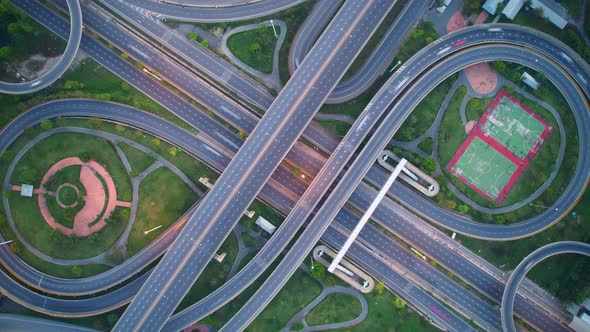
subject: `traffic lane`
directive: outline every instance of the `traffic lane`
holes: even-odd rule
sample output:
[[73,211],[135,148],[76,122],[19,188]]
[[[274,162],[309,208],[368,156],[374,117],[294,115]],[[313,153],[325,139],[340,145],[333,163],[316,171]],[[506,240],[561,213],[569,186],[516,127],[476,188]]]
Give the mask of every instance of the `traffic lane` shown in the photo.
[[[345,43],[351,37],[347,34],[356,27],[355,21],[365,21],[355,31],[356,39],[363,40],[374,27],[375,18],[384,13],[376,13],[384,6],[375,6],[364,9],[361,3],[349,5],[349,10],[342,13],[332,26],[333,34],[327,34],[306,60],[301,68],[283,90],[266,115],[231,162],[201,206],[207,206],[207,209],[198,209],[194,216],[195,220],[214,220],[213,224],[203,225],[196,222],[189,222],[162,260],[144,288],[138,294],[117,325],[117,329],[126,329],[126,325],[137,328],[148,326],[158,329],[169,316],[174,308],[231,229],[239,216],[250,202],[302,131],[357,52],[351,40]],[[170,286],[173,281],[175,294],[163,298],[163,294]],[[362,10],[368,10],[367,15],[359,16]],[[242,182],[249,177],[248,184]],[[189,271],[185,270],[188,266],[192,267]],[[298,117],[291,118],[296,112]],[[197,245],[202,250],[196,251]],[[200,235],[196,240],[194,234]],[[274,143],[267,146],[266,142]]]
[[269,15],[279,12],[297,5],[306,0],[266,0],[263,2],[256,2],[251,4],[234,7],[224,8],[207,8],[180,6],[157,1],[129,0],[127,2],[139,7],[153,12],[154,16],[160,18],[171,18],[183,21],[190,22],[215,23],[216,22],[231,22],[252,19]]
[[9,331],[34,331],[57,332],[94,332],[96,330],[81,326],[35,317],[26,316],[9,314],[0,314],[0,326]]
[[293,40],[289,53],[288,64],[290,73],[293,74],[305,57],[308,52],[312,47],[314,42],[320,35],[344,0],[319,0],[314,6],[311,13],[307,17],[303,23],[299,28]]
[[36,92],[47,87],[60,78],[74,60],[79,47],[82,34],[82,17],[79,0],[65,0],[67,3],[67,7],[70,13],[71,21],[71,28],[68,32],[67,44],[64,52],[53,68],[34,80],[23,83],[10,83],[0,81],[0,93],[15,94],[24,94]]

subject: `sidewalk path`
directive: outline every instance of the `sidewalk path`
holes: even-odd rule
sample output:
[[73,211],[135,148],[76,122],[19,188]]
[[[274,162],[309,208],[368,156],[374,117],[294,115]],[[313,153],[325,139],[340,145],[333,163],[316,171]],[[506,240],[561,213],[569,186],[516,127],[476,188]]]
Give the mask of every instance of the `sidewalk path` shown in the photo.
[[273,20],[273,23],[280,28],[280,32],[273,55],[273,69],[271,74],[266,74],[254,69],[241,61],[230,51],[227,45],[227,41],[230,36],[234,34],[255,29],[264,26],[271,26],[270,21],[242,26],[231,29],[227,29],[222,38],[221,46],[223,53],[227,55],[234,63],[249,73],[264,80],[268,85],[273,87],[278,91],[282,90],[282,85],[280,81],[279,72],[279,53],[285,38],[287,26],[282,20]]
[[[344,328],[356,325],[362,322],[366,317],[368,313],[368,304],[361,292],[353,288],[338,286],[333,286],[329,287],[324,287],[321,292],[316,298],[293,317],[281,331],[282,332],[289,332],[294,323],[301,322],[305,325],[301,331],[306,332],[315,331],[330,330]],[[359,316],[352,320],[329,324],[313,326],[309,326],[305,320],[305,318],[309,312],[324,300],[328,295],[337,293],[347,294],[358,299],[361,304],[361,312]]]

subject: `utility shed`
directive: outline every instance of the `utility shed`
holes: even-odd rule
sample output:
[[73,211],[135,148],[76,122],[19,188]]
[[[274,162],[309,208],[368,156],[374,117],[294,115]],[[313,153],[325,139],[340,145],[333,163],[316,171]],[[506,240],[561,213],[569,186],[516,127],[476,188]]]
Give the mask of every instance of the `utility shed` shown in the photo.
[[276,229],[276,227],[271,223],[261,216],[259,216],[256,220],[255,224],[262,228],[263,230],[272,235]]
[[533,77],[525,71],[521,76],[522,81],[529,86],[535,90],[539,87],[539,82],[536,81],[534,77]]
[[508,19],[513,20],[516,15],[521,9],[523,6],[525,2],[525,0],[510,0],[503,10],[502,12]]
[[541,7],[543,11],[543,16],[549,20],[552,23],[561,29],[563,29],[567,24],[567,10],[562,6],[556,2],[552,0],[532,0],[531,3],[532,8],[536,9]]
[[33,195],[33,185],[27,184],[22,184],[21,189],[21,196],[30,197],[34,196]]

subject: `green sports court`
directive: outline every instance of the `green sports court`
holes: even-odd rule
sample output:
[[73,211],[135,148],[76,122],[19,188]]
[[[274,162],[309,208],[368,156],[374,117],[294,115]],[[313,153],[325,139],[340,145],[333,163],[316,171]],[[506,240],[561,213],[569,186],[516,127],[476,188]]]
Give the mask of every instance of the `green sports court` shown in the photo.
[[534,145],[538,142],[539,138],[547,126],[509,98],[505,97],[500,99],[498,103],[482,127],[482,131],[513,152],[519,158],[524,159]]

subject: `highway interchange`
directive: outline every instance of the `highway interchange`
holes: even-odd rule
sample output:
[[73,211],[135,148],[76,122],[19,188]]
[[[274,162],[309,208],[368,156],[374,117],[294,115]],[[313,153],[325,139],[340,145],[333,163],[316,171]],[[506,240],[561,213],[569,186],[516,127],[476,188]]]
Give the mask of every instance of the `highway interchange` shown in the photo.
[[[526,35],[526,31],[524,32],[519,32],[518,29],[515,29],[511,32],[507,31],[500,36],[496,33],[486,33],[486,31],[480,31],[486,29],[480,29],[474,28],[470,30],[468,29],[461,34],[459,33],[448,38],[445,43],[442,42],[435,45],[429,49],[432,58],[436,59],[440,54],[436,54],[442,50],[447,45],[451,43],[455,40],[463,40],[460,38],[467,38],[474,35],[480,37],[480,40],[486,40],[486,41],[503,38],[509,41],[503,40],[500,41],[509,44],[510,40],[520,38],[521,41],[530,41],[530,47],[534,49],[535,46],[542,47],[548,47],[549,51],[547,52],[553,55],[553,61],[561,62],[561,66],[568,68],[569,72],[573,73],[577,73],[579,75],[583,75],[582,77],[588,77],[587,74],[588,70],[584,67],[588,65],[580,65],[580,61],[573,61],[570,63],[564,58],[559,56],[558,50],[560,50],[562,46],[553,41],[553,45],[546,43],[543,36],[537,37],[541,40],[538,44],[533,38],[536,36]],[[553,215],[549,214],[552,219],[546,219],[551,222],[538,226],[534,221],[526,221],[530,224],[521,231],[521,235],[517,236],[520,237],[528,235],[532,232],[539,231],[557,221],[559,216],[566,213],[568,206],[561,204],[558,206],[563,210],[550,210],[557,212]],[[463,64],[453,64],[451,60],[447,60],[443,63],[448,66],[447,71],[448,73],[452,73],[460,69],[460,66],[463,65],[466,58],[468,61],[479,62],[487,59],[485,57],[477,56],[478,51],[469,52],[471,51],[465,51],[463,56],[462,54],[457,56],[455,62],[460,63],[463,61]],[[550,78],[560,87],[564,87],[571,86],[571,80],[567,77],[559,77],[559,70],[555,70],[553,64],[549,63],[541,57],[539,57],[540,64],[534,64],[532,63],[526,64],[532,67],[539,65],[540,66],[544,65],[545,67],[538,67],[544,70],[546,69],[555,71],[555,75]],[[572,104],[579,106],[580,116],[583,116],[584,112],[588,108],[583,97],[580,102],[580,98],[575,96],[576,87],[574,86],[561,91],[570,92],[570,99],[566,93],[566,99]],[[516,52],[515,51],[513,46],[504,46],[505,50],[498,46],[498,54],[494,56],[498,58],[509,60],[511,56],[514,61],[521,59],[526,58]],[[568,194],[570,191],[573,195],[569,197],[570,204],[582,193],[585,187],[585,181],[581,181],[580,188],[568,188]],[[401,75],[406,71],[411,69],[407,67],[402,70],[398,71],[395,76],[390,79],[389,87],[396,87],[395,83],[396,84],[405,79]],[[443,75],[439,73],[440,74],[434,75],[429,75],[426,77],[431,77],[432,82],[425,79],[423,81],[425,86],[432,88],[441,77],[436,75]],[[398,114],[402,112],[397,112],[391,111],[390,114],[394,114],[398,115],[403,118],[394,121],[397,121],[393,123],[394,127],[399,125],[403,119],[404,115]],[[357,180],[355,181],[360,181],[367,170],[363,170],[359,171],[354,170],[360,175],[356,176]],[[577,118],[579,127],[581,123],[588,123],[585,118]],[[411,104],[411,102],[417,103],[416,100],[420,101],[418,100],[422,97],[418,96],[413,100],[406,101]],[[345,201],[351,192],[345,192],[342,197]],[[229,148],[227,145],[225,148],[230,151],[235,151],[235,146],[232,150],[232,146],[230,143]],[[336,213],[339,209],[339,205],[338,208],[331,208],[331,213]],[[351,186],[343,189],[347,189],[347,191],[352,191],[356,186]],[[488,55],[491,53],[486,50],[487,56],[491,59],[495,59],[493,55]],[[214,132],[213,129],[209,129],[205,130],[201,129],[201,130],[207,133]],[[581,174],[585,168],[579,165],[578,170]],[[586,93],[588,93],[586,84],[581,84]],[[570,50],[570,61],[573,57],[575,60],[575,55],[571,54],[572,53]],[[239,146],[242,143],[236,140],[234,144]],[[425,94],[429,90],[427,89],[423,90],[418,90]],[[478,42],[478,40],[473,40],[473,44],[476,45]],[[307,254],[310,251],[308,250],[304,252],[302,251],[303,255]],[[353,165],[346,175],[350,173],[353,168],[354,164]],[[289,273],[283,275],[283,278],[288,277]],[[301,257],[301,252],[298,258],[296,256],[295,261]],[[316,242],[308,241],[308,242],[312,245]],[[585,175],[578,175],[577,178],[583,177]],[[465,48],[472,46],[473,45],[465,45]],[[573,77],[579,81],[580,77]],[[410,84],[406,79],[406,86]],[[362,257],[362,255],[357,254],[356,257]],[[275,290],[275,288],[270,287],[269,290]],[[413,107],[406,108],[409,110],[413,109]],[[82,49],[84,49],[84,42],[82,45]],[[142,78],[137,81],[146,80]],[[377,151],[378,149],[375,147],[373,150]],[[370,166],[373,163],[366,163]],[[435,214],[431,215],[431,217],[434,218]],[[551,46],[555,46],[552,51]],[[401,89],[401,85],[396,88]],[[461,220],[461,222],[465,223],[465,220]],[[364,165],[366,169],[369,166],[365,165]],[[530,226],[532,225],[536,226],[533,228]],[[325,234],[331,234],[329,231]],[[454,328],[457,328],[457,325],[454,325]],[[586,139],[581,139],[581,142],[585,140]],[[582,148],[579,150],[584,151],[584,149]],[[505,29],[507,30],[510,28],[506,27]],[[485,234],[489,234],[488,230]],[[578,109],[573,107],[572,107],[572,109]],[[422,200],[424,203],[425,201],[423,198]],[[501,237],[499,237],[499,239],[504,239]],[[302,243],[302,247],[304,244],[301,242],[297,243]],[[297,193],[300,195],[302,192]],[[291,264],[291,266],[295,265],[296,264]],[[531,54],[529,52],[525,54]],[[583,132],[580,129],[579,132]],[[361,156],[365,156],[362,153]],[[377,179],[376,183],[379,183]],[[284,213],[288,213],[288,209],[287,211]],[[505,236],[505,232],[502,236]],[[393,136],[391,134],[389,137]],[[287,223],[285,221],[285,226]],[[275,236],[279,235],[277,233]],[[336,248],[338,246],[335,244]],[[371,171],[368,172],[371,174]],[[416,208],[416,205],[413,206]],[[378,144],[374,145],[378,146]],[[579,189],[579,191],[575,190]],[[367,159],[371,160],[370,158]],[[219,129],[221,131],[223,130]],[[374,146],[370,145],[372,147]],[[399,190],[398,193],[399,196]],[[438,222],[438,216],[437,219]]]

